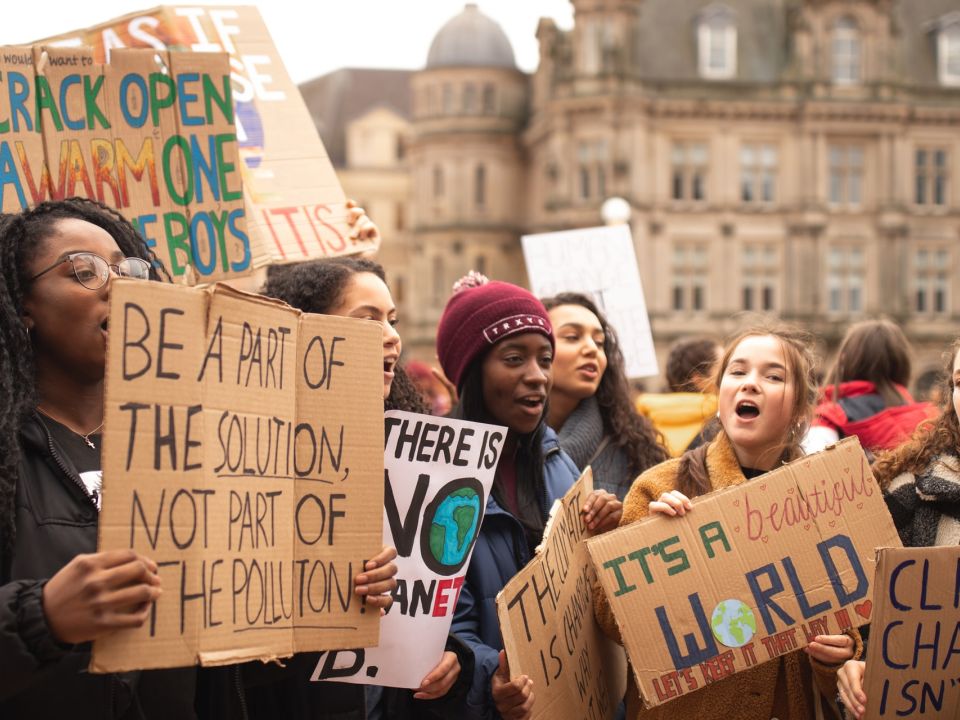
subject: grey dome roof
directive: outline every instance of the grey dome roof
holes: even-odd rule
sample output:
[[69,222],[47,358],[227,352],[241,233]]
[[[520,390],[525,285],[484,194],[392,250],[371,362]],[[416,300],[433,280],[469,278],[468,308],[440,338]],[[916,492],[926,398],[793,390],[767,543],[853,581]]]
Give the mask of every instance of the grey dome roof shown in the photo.
[[501,67],[516,68],[514,53],[508,38],[498,23],[482,13],[474,3],[468,3],[462,12],[447,22],[438,32],[432,42],[425,67],[429,68],[467,66]]

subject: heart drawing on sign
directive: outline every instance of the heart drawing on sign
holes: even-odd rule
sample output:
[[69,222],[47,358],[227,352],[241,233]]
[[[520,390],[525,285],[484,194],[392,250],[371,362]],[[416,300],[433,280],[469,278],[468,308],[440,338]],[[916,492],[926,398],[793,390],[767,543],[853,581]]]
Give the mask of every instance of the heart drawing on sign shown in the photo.
[[854,606],[856,613],[865,619],[869,620],[871,615],[873,602],[868,599],[862,603]]

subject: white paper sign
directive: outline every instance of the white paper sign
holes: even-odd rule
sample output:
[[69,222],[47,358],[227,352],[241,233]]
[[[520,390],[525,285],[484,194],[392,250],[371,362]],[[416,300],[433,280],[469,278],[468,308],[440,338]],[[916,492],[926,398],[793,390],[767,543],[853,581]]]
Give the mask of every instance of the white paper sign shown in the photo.
[[505,427],[398,411],[386,412],[384,465],[385,473],[384,544],[397,547],[398,585],[391,608],[381,622],[380,643],[378,647],[322,653],[312,679],[415,689],[441,659],[460,592],[482,520],[507,431]]
[[563,292],[578,292],[591,297],[617,332],[629,377],[647,377],[659,374],[647,310],[629,225],[607,226],[522,236],[522,245],[532,292],[539,297],[548,297]]

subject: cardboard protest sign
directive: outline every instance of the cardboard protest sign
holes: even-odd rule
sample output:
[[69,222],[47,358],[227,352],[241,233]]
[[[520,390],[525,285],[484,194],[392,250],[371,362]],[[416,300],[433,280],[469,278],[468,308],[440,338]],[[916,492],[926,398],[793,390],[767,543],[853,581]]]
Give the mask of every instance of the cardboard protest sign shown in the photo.
[[4,212],[15,212],[48,200],[78,196],[97,200],[115,208],[132,220],[175,278],[183,277],[190,265],[197,279],[208,281],[251,273],[251,248],[247,232],[227,56],[221,53],[171,53],[152,51],[117,51],[108,65],[98,63],[89,50],[33,47],[0,47],[0,103],[0,203]]
[[298,88],[292,83],[257,9],[252,6],[199,6],[162,6],[117,18],[99,25],[43,40],[46,45],[89,45],[99,62],[119,48],[132,47],[228,53],[240,157],[253,267],[375,250],[375,244],[350,240],[344,194]]
[[382,330],[378,323],[302,313],[280,303],[218,285],[204,291],[158,283],[115,280],[111,287],[103,451],[103,501],[99,527],[99,550],[132,548],[157,562],[164,590],[143,628],[110,634],[95,642],[91,670],[100,672],[224,663],[288,656],[296,652],[377,644],[379,613],[366,611],[352,583],[365,561],[381,550],[382,466]]
[[857,439],[852,436],[818,454],[805,457],[746,483],[695,499],[692,511],[680,518],[655,515],[588,541],[590,555],[619,626],[637,683],[648,706],[658,705],[805,646],[818,634],[833,634],[870,622],[875,546],[899,546],[899,538]]
[[587,532],[580,509],[593,488],[591,471],[588,467],[563,498],[556,501],[535,558],[507,584],[497,597],[498,616],[512,676],[525,674],[534,680],[536,697],[532,717],[568,720],[611,718],[625,692],[626,666],[623,650],[605,636],[596,623],[593,612],[593,586],[595,574],[587,555],[586,542]]
[[877,564],[873,598],[873,610],[864,687],[867,698],[865,720],[919,716],[927,718],[956,718],[960,705],[960,546],[901,548],[880,548],[877,552]]
[[506,433],[505,427],[397,411],[386,413],[384,462],[385,498],[383,517],[383,543],[397,548],[398,586],[393,594],[394,602],[382,622],[378,647],[323,653],[312,679],[416,689],[441,659],[460,592],[483,518]]
[[580,292],[592,298],[616,331],[620,341],[629,378],[653,376],[659,373],[648,315],[629,225],[608,226],[522,236],[522,243],[527,272],[532,292],[539,297],[548,297],[563,292]]

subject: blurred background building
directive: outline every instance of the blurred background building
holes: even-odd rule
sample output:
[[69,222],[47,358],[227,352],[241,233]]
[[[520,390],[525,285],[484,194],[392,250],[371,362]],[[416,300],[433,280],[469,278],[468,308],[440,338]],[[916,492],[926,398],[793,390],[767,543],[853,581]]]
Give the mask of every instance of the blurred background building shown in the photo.
[[632,206],[631,226],[658,352],[665,354],[671,340],[694,332],[721,335],[735,326],[742,311],[765,312],[802,323],[834,346],[851,320],[884,313],[902,325],[918,351],[915,379],[940,365],[940,353],[957,334],[960,297],[960,2],[953,0],[572,0],[576,22],[569,32],[544,19],[537,30],[541,64],[531,76],[517,70],[511,45],[497,22],[470,3],[435,35],[422,71],[341,69],[300,86],[347,194],[359,200],[384,231],[382,255],[403,320],[405,346],[411,355],[432,360],[435,325],[454,280],[472,268],[496,278],[525,283],[520,234],[602,224],[599,207],[607,197],[624,197]]

